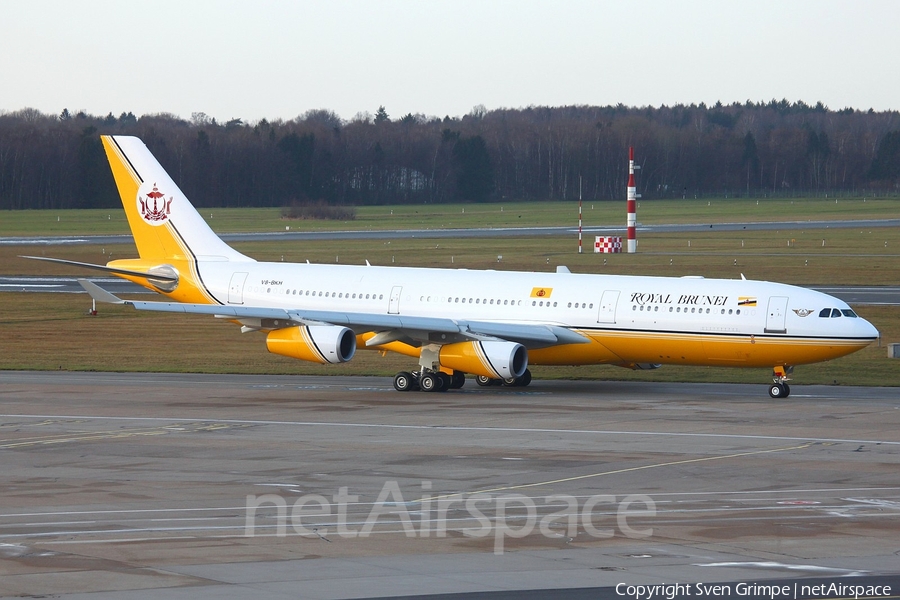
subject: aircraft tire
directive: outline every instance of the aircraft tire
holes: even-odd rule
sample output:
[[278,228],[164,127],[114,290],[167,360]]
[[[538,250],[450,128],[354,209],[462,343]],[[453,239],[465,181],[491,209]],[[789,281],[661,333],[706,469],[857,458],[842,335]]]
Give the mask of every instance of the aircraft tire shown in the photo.
[[449,387],[452,389],[460,389],[465,385],[466,379],[465,373],[460,371],[454,371],[451,377],[451,383]]
[[412,374],[404,371],[396,374],[393,381],[393,385],[396,391],[403,392],[410,391],[415,388],[415,383]]
[[489,377],[481,375],[476,376],[476,381],[477,385],[484,387],[488,387],[494,385],[494,380]]
[[441,378],[435,374],[431,373],[421,375],[419,382],[420,389],[425,392],[435,392],[440,390],[443,382]]
[[453,377],[443,372],[438,372],[436,374],[440,380],[441,385],[438,391],[443,392],[447,391],[451,388],[453,381]]
[[785,383],[783,386],[785,390],[784,397],[786,397],[790,396],[791,390],[789,385]]
[[769,393],[770,397],[775,398],[782,398],[787,396],[789,392],[785,385],[780,383],[776,383],[769,386]]
[[520,379],[517,385],[524,387],[529,386],[532,380],[532,375],[529,369],[526,369]]

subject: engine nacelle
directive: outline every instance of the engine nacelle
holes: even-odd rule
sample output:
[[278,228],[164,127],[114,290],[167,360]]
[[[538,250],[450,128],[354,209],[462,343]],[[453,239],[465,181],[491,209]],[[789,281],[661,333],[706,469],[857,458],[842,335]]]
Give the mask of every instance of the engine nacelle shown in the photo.
[[508,379],[522,376],[528,365],[528,354],[526,348],[519,343],[500,341],[471,341],[448,344],[441,347],[439,357],[441,366],[476,375],[480,375],[496,379]]
[[302,325],[272,331],[268,333],[266,342],[269,352],[311,362],[336,364],[349,361],[354,355],[356,350],[356,336],[350,328],[328,325],[318,325],[308,326]]

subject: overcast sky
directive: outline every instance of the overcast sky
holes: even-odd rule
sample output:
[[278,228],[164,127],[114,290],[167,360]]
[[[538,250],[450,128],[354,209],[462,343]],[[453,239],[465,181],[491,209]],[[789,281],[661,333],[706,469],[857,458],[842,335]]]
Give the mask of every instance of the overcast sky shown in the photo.
[[462,116],[479,104],[489,109],[535,105],[662,105],[780,99],[823,102],[831,108],[900,109],[900,2],[889,0],[843,2],[823,0],[765,2],[530,0],[500,1],[313,1],[86,0],[80,1],[0,0],[0,112],[32,107],[56,115],[64,108],[100,115],[130,111],[137,115],[167,112],[186,118],[199,111],[221,120],[291,119],[310,109],[329,108],[345,119],[383,104],[392,118],[412,112],[433,116]]

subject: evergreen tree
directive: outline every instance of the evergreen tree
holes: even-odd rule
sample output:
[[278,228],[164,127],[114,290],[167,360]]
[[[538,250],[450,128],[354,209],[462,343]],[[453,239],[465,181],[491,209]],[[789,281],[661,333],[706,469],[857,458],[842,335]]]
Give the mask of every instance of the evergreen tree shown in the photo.
[[894,131],[886,134],[881,141],[869,172],[870,179],[875,180],[895,181],[900,178],[900,131]]
[[480,202],[487,201],[493,190],[494,176],[491,158],[484,140],[480,135],[461,139],[454,146],[453,154],[454,164],[456,168],[456,192],[458,200]]

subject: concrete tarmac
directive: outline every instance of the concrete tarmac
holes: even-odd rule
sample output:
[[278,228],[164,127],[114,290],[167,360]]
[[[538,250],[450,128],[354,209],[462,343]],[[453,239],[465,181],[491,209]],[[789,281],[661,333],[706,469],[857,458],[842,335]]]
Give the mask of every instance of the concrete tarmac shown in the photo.
[[790,399],[772,400],[763,385],[678,384],[615,382],[536,381],[528,388],[478,388],[471,379],[463,390],[440,393],[396,393],[387,378],[37,372],[0,372],[0,596],[49,596],[67,598],[353,598],[530,590],[528,598],[554,597],[554,590],[579,590],[583,597],[611,597],[610,586],[666,583],[804,581],[828,577],[900,582],[900,393],[895,389],[793,385]]

